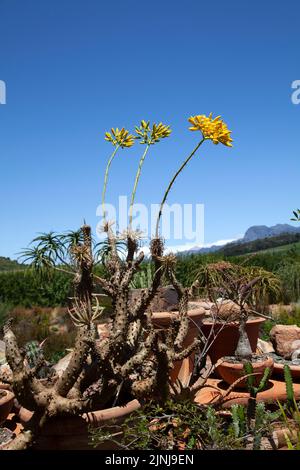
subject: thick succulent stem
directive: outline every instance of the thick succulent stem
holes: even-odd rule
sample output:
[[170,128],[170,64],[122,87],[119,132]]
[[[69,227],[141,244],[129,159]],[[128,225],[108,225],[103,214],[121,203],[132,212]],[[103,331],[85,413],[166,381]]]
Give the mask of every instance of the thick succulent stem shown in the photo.
[[56,390],[59,395],[65,398],[71,389],[75,383],[79,376],[85,363],[87,355],[90,349],[91,342],[90,333],[88,326],[78,328],[74,350],[70,361],[67,367],[58,381],[56,385]]
[[74,254],[78,264],[79,270],[78,274],[75,278],[75,294],[78,299],[86,302],[91,301],[92,297],[93,287],[93,276],[92,272],[93,268],[92,242],[91,235],[91,228],[87,225],[83,225],[81,229],[82,230],[84,243],[83,246],[78,245],[78,246],[74,248]]
[[6,358],[12,372],[12,381],[13,389],[17,399],[25,406],[31,410],[35,410],[37,407],[36,396],[43,390],[43,386],[33,377],[31,375],[29,370],[24,366],[24,359],[21,354],[17,342],[16,338],[11,328],[11,321],[9,320],[4,327],[4,338],[6,350]]
[[125,377],[138,365],[142,365],[145,360],[149,354],[154,343],[155,337],[156,336],[154,331],[152,331],[147,337],[144,345],[142,345],[135,355],[128,360],[121,368],[121,374],[124,378]]
[[240,315],[239,332],[239,338],[237,346],[235,352],[235,356],[241,360],[247,360],[251,359],[253,353],[251,347],[248,335],[246,329],[247,315],[242,310]]

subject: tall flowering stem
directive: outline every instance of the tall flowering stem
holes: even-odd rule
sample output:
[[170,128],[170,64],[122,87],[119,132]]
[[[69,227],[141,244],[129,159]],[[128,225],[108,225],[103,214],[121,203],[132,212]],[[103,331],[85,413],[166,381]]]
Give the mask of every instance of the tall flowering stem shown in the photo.
[[132,222],[133,208],[137,187],[141,173],[141,170],[148,151],[150,146],[154,145],[162,139],[167,138],[171,133],[170,126],[165,125],[161,122],[158,124],[153,123],[152,128],[150,125],[150,121],[141,120],[140,126],[135,126],[136,137],[135,138],[140,141],[141,144],[146,145],[145,150],[140,160],[135,179],[134,184],[133,190],[131,195],[131,199],[129,213],[129,228],[132,229]]
[[139,164],[137,172],[135,178],[133,190],[131,196],[130,206],[129,213],[129,227],[131,230],[132,226],[133,212],[133,207],[136,193],[137,187],[141,173],[142,167],[148,151],[150,147],[150,144],[148,144],[139,162]]
[[181,172],[189,162],[206,139],[204,137],[197,145],[192,152],[183,163],[177,171],[171,180],[164,194],[163,198],[161,202],[159,211],[156,224],[156,238],[158,238],[159,226],[162,214],[163,208],[168,196],[171,189],[177,178]]
[[112,162],[120,146],[121,145],[117,145],[115,148],[108,161],[105,172],[103,188],[102,193],[102,208],[104,222],[106,219],[105,200],[107,186],[109,170]]
[[112,128],[110,132],[105,132],[105,140],[111,143],[115,148],[108,161],[106,168],[102,193],[102,206],[104,222],[105,222],[106,218],[105,203],[105,199],[109,170],[112,162],[119,148],[128,148],[133,146],[135,137],[129,133],[129,131],[124,128],[118,129],[120,128]]

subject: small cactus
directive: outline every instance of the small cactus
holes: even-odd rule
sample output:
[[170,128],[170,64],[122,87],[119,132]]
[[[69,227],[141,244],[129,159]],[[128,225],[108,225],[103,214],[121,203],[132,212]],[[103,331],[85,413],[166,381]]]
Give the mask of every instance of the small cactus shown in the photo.
[[293,409],[294,405],[295,398],[294,395],[293,384],[291,372],[290,368],[286,363],[284,366],[284,376],[286,389],[287,399],[287,405],[289,409]]
[[244,371],[248,376],[246,380],[248,391],[250,395],[248,402],[247,409],[248,426],[250,426],[251,420],[255,418],[256,408],[256,400],[257,394],[263,391],[266,387],[272,370],[268,367],[264,370],[264,374],[259,383],[258,386],[255,386],[255,377],[253,374],[253,366],[250,362],[244,363]]
[[35,341],[30,341],[26,343],[25,348],[25,357],[27,361],[30,368],[31,369],[32,369],[37,365],[40,360],[44,358],[44,356],[42,348],[38,341],[33,340]]

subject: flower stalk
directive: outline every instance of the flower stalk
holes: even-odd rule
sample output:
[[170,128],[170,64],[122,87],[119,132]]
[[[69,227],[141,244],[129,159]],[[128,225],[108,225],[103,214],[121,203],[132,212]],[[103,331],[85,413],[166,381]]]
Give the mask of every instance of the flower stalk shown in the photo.
[[156,224],[156,238],[158,238],[159,226],[162,214],[163,208],[171,189],[177,178],[181,172],[189,162],[202,144],[206,140],[203,136],[203,138],[197,145],[192,152],[182,164],[173,177],[170,182],[164,194],[163,198],[161,202],[159,211]]
[[105,132],[105,140],[111,143],[115,148],[108,161],[105,172],[103,189],[102,192],[102,207],[104,222],[106,221],[105,200],[109,170],[112,162],[119,148],[128,148],[133,146],[135,137],[129,133],[129,131],[124,128],[118,129],[120,128],[112,128],[110,132]]
[[130,206],[129,211],[129,229],[133,228],[132,227],[133,211],[133,207],[136,194],[137,186],[140,178],[142,167],[148,151],[150,147],[149,143],[146,147],[144,152],[139,162],[139,165],[136,173],[133,190],[131,196]]
[[120,145],[117,145],[111,155],[106,166],[103,188],[102,193],[102,209],[104,222],[106,219],[105,200],[107,186],[109,171],[111,164],[117,152],[120,147]]

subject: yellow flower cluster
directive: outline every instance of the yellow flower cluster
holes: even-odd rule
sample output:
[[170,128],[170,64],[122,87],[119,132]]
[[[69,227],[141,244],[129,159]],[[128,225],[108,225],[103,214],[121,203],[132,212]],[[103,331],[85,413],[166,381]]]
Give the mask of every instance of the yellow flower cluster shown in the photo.
[[135,137],[128,132],[125,128],[120,129],[120,131],[117,127],[116,129],[112,128],[111,133],[107,132],[105,134],[105,140],[111,142],[114,146],[119,145],[123,148],[125,147],[129,147],[133,146]]
[[170,126],[167,126],[162,123],[157,124],[153,124],[152,129],[150,126],[150,121],[146,122],[145,120],[142,120],[140,126],[135,126],[135,131],[137,135],[137,139],[141,140],[141,144],[153,144],[160,141],[162,139],[168,137],[171,133]]
[[195,131],[201,131],[204,138],[209,139],[215,144],[221,143],[227,146],[232,147],[232,139],[230,135],[231,131],[228,129],[226,124],[221,120],[221,116],[218,116],[212,119],[212,112],[208,117],[204,115],[198,115],[190,117],[188,120],[192,125],[188,130]]

